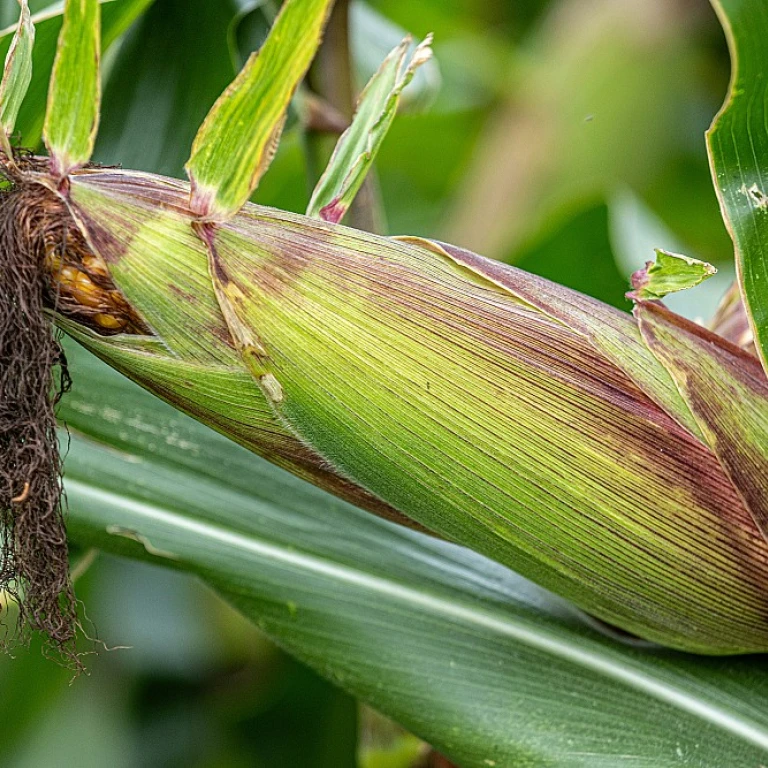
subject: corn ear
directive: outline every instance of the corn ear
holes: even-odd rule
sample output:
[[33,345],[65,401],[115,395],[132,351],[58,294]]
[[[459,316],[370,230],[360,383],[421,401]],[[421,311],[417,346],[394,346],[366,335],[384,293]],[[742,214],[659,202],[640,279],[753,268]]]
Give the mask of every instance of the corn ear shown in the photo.
[[[642,302],[639,321],[549,282],[450,246],[416,239],[387,239],[251,204],[212,231],[206,244],[193,236],[188,187],[180,182],[129,172],[103,170],[72,173],[67,204],[92,249],[105,262],[116,285],[154,333],[152,337],[100,336],[69,322],[68,328],[89,348],[152,391],[272,460],[374,511],[404,515],[424,527],[488,555],[561,594],[602,619],[669,646],[708,654],[768,651],[768,545],[755,521],[765,497],[758,480],[766,473],[762,425],[750,433],[751,466],[744,477],[727,464],[728,453],[743,436],[732,432],[744,403],[764,414],[767,393],[732,345],[715,336],[668,339],[657,309]],[[747,400],[728,398],[737,384]],[[714,404],[702,413],[700,391]],[[676,365],[697,370],[696,381]]]
[[[384,239],[337,225],[390,121],[400,90],[412,72],[398,51],[383,69],[310,209],[330,222],[244,204],[270,161],[288,101],[318,45],[330,0],[288,0],[259,56],[251,60],[207,116],[186,167],[192,184],[120,170],[79,169],[89,159],[98,112],[98,13],[93,0],[68,0],[45,123],[51,170],[31,158],[17,178],[22,192],[43,211],[43,233],[30,232],[30,253],[45,252],[48,214],[67,247],[54,256],[70,268],[56,288],[66,301],[61,325],[96,354],[159,396],[285,468],[373,512],[421,527],[480,551],[571,600],[608,623],[674,648],[716,655],[768,651],[768,553],[765,478],[768,474],[768,386],[757,362],[724,339],[685,323],[654,303],[655,297],[705,277],[709,266],[660,254],[659,266],[638,279],[635,318],[554,284],[449,245],[416,238]],[[73,83],[77,60],[88,62],[81,82]]]
[[707,441],[736,488],[764,536],[768,539],[768,494],[766,490],[768,463],[768,381],[757,358],[695,324],[685,320],[658,305],[644,304],[636,309],[641,331],[651,349],[674,377],[706,436]]

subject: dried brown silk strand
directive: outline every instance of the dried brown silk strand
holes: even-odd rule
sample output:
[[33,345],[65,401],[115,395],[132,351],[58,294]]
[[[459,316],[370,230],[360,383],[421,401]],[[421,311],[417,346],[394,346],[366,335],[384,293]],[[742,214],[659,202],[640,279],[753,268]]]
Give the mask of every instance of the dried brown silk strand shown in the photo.
[[50,320],[43,311],[47,285],[44,240],[56,226],[30,188],[12,184],[0,193],[0,558],[0,587],[19,602],[19,628],[42,631],[66,660],[80,667],[74,646],[78,626],[76,601],[69,574],[68,551],[61,485],[62,465],[56,431],[55,406],[70,384],[66,361]]

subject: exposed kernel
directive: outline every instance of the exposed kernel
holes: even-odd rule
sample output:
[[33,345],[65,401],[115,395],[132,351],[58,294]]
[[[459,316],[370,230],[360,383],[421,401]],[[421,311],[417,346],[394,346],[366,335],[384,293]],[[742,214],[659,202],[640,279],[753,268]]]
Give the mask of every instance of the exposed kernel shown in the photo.
[[94,314],[94,321],[101,327],[105,329],[114,331],[119,330],[125,327],[125,322],[119,318],[103,313]]
[[86,272],[91,276],[104,279],[109,279],[109,273],[105,265],[101,259],[93,255],[88,254],[83,256],[82,260],[82,264]]

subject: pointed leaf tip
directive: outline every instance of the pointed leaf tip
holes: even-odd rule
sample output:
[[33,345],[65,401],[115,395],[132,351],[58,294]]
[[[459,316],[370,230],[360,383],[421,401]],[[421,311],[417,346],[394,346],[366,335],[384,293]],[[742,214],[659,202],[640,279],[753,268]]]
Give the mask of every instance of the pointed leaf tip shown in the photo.
[[186,169],[192,185],[191,208],[201,219],[209,221],[224,221],[232,217],[246,202],[267,169],[276,149],[289,103],[297,86],[303,78],[317,50],[333,0],[287,0],[275,22],[269,36],[257,54],[252,54],[241,71],[216,102],[197,133]]
[[19,0],[20,10],[18,25],[6,57],[2,79],[0,83],[0,149],[11,159],[11,152],[8,136],[13,132],[18,113],[29,86],[32,74],[32,54],[35,32],[31,18],[27,0]]
[[625,295],[636,302],[661,300],[668,294],[694,287],[716,273],[717,269],[706,262],[682,255],[656,249],[657,259],[653,262],[647,262],[645,268],[637,271],[631,276],[632,290]]
[[392,50],[366,86],[360,97],[352,124],[340,138],[327,167],[313,192],[307,211],[308,215],[336,223],[343,218],[359,190],[394,119],[402,91],[411,82],[417,69],[432,57],[431,33],[415,49],[408,62],[407,55],[412,42],[410,37],[406,37],[399,45]]
[[98,0],[67,0],[50,85],[44,127],[44,141],[51,157],[51,171],[61,179],[72,170],[86,164],[91,158],[97,132],[100,107],[100,48],[101,30],[100,5]]

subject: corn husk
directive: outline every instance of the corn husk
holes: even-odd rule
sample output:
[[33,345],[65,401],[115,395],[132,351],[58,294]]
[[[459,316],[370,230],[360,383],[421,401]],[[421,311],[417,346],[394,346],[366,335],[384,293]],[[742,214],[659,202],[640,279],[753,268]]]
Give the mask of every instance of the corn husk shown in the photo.
[[634,318],[564,288],[454,247],[415,238],[387,239],[304,217],[247,204],[236,216],[200,234],[189,205],[190,186],[174,180],[114,169],[73,172],[64,203],[85,240],[150,333],[104,336],[72,317],[62,325],[92,351],[151,391],[274,462],[370,510],[415,524],[480,551],[560,594],[601,619],[640,636],[676,648],[711,654],[768,651],[768,546],[761,530],[766,518],[768,387],[758,361],[726,340],[678,318],[655,302],[640,302]]

